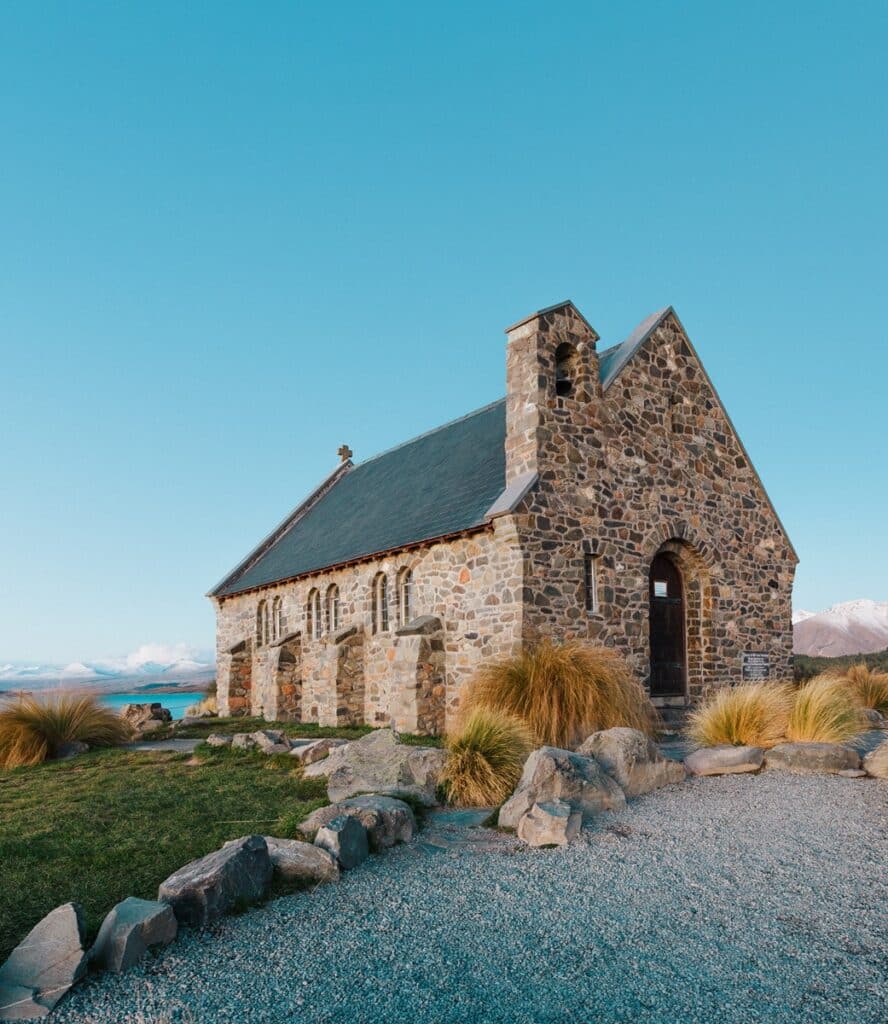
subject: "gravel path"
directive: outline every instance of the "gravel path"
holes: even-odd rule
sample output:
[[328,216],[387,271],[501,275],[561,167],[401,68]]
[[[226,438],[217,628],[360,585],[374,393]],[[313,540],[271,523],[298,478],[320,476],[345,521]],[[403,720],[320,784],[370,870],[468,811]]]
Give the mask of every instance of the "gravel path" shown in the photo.
[[275,902],[223,923],[213,934],[187,934],[152,963],[120,977],[97,976],[67,998],[53,1016],[56,1024],[203,1022],[402,1022],[406,1024],[576,1022],[659,1024],[804,1024],[883,1024],[888,1017],[888,870],[888,784],[874,781],[768,774],[697,780],[641,798],[617,815],[602,815],[568,850],[520,852],[511,838],[490,832],[490,844],[434,853],[411,844],[369,861],[337,884]]

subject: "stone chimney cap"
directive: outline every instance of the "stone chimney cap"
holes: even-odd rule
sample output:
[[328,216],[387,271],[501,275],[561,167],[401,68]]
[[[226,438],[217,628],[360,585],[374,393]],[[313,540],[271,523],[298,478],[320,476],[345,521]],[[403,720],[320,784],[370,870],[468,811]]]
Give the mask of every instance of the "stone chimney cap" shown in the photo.
[[353,457],[353,452],[347,444],[342,444],[337,451],[337,455],[340,457],[340,461],[344,463]]
[[532,320],[550,313],[570,307],[586,326],[597,342],[599,336],[595,330],[571,300],[568,299],[561,302],[537,311],[526,316],[517,322],[506,328],[504,333],[508,334]]

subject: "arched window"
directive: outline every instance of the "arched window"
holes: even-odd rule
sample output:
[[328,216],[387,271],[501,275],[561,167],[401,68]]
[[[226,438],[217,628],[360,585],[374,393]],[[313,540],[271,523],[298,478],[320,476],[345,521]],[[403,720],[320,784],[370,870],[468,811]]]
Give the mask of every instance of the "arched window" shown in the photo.
[[271,637],[273,641],[280,640],[283,632],[282,625],[282,598],[278,596],[274,598],[272,605],[271,626]]
[[389,630],[389,616],[387,586],[387,580],[384,573],[378,573],[373,582],[372,603],[372,627],[374,633],[385,632]]
[[397,581],[397,593],[398,625],[402,627],[412,619],[412,573],[409,568],[405,568],[400,571]]
[[556,395],[563,397],[569,396],[573,391],[577,368],[577,350],[570,344],[565,342],[558,346],[555,353],[556,368],[555,379],[555,385]]
[[320,637],[322,628],[321,615],[321,603],[320,594],[317,589],[312,589],[309,593],[306,608],[306,636],[311,639],[316,639]]
[[335,584],[331,584],[328,589],[326,596],[326,605],[327,627],[328,631],[335,632],[339,627],[339,587]]
[[256,640],[257,646],[264,646],[268,641],[268,632],[269,628],[268,615],[268,606],[267,601],[263,599],[259,603],[257,607],[256,630]]

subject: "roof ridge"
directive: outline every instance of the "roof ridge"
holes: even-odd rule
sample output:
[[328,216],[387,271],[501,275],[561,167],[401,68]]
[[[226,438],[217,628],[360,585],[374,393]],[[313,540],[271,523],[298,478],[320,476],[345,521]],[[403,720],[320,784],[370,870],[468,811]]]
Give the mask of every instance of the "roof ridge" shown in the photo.
[[371,456],[364,460],[354,464],[353,469],[357,470],[379,459],[414,443],[487,411],[505,402],[507,397],[503,397],[459,417],[453,419]]

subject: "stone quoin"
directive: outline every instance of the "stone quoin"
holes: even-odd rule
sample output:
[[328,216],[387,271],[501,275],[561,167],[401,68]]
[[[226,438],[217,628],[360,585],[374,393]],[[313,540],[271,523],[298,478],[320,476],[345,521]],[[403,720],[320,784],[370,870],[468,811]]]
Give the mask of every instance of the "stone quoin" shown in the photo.
[[210,593],[216,610],[219,713],[318,723],[388,725],[407,732],[439,734],[454,720],[463,688],[480,662],[508,654],[541,637],[578,638],[618,649],[658,703],[687,705],[714,687],[740,682],[753,666],[758,678],[791,676],[791,594],[797,555],[682,325],[671,307],[648,317],[624,342],[598,354],[598,336],[572,303],[566,302],[527,317],[507,330],[506,398],[357,465],[343,444],[335,471]]

